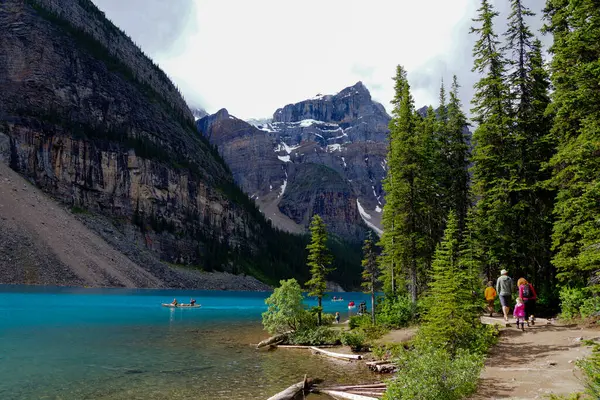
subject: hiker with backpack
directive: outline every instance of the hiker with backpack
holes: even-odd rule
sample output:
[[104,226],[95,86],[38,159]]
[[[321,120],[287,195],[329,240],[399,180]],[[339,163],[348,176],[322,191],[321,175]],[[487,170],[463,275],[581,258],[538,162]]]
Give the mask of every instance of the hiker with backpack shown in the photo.
[[512,303],[512,295],[514,288],[514,281],[507,275],[508,271],[505,269],[501,269],[501,274],[496,283],[496,292],[498,293],[502,307],[505,322],[508,322],[508,315],[511,303]]
[[525,306],[525,320],[527,321],[527,325],[535,325],[535,313],[537,297],[535,290],[531,284],[524,278],[520,278],[517,283],[519,290],[519,298],[522,299]]

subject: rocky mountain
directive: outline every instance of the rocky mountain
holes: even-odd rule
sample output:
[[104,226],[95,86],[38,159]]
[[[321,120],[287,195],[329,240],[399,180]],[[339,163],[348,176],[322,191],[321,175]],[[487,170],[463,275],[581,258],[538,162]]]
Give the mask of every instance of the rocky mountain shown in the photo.
[[236,181],[257,204],[266,216],[282,229],[294,232],[305,231],[313,214],[317,213],[323,217],[330,230],[346,239],[361,240],[364,236],[368,226],[379,232],[383,200],[382,181],[386,172],[387,136],[390,118],[382,105],[372,100],[370,93],[361,81],[334,95],[318,95],[311,99],[277,109],[270,120],[253,120],[248,123],[232,116],[225,109],[197,121],[198,128],[218,149],[230,168]]
[[[89,224],[101,234],[114,229],[119,235],[106,235],[116,247],[125,242],[149,252],[159,260],[172,264],[250,273],[270,281],[300,274],[305,268],[302,257],[291,256],[289,248],[304,250],[304,242],[276,232],[235,184],[229,169],[220,156],[196,128],[193,115],[178,91],[163,72],[88,0],[4,0],[0,5],[0,159],[47,194],[82,214],[91,216]],[[286,242],[288,249],[280,248]]]

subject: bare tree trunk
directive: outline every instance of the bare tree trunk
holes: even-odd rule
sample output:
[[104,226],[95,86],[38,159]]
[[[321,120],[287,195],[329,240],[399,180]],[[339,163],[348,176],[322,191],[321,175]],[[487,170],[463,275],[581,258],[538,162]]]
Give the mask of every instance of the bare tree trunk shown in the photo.
[[371,286],[371,309],[372,323],[375,324],[375,302],[374,297],[375,299],[374,291],[374,287],[375,283],[374,279],[372,279]]
[[417,268],[416,261],[413,257],[413,259],[411,263],[411,294],[412,302],[415,303],[417,302]]
[[318,296],[318,323],[319,327],[321,325],[322,317],[322,310],[322,296]]

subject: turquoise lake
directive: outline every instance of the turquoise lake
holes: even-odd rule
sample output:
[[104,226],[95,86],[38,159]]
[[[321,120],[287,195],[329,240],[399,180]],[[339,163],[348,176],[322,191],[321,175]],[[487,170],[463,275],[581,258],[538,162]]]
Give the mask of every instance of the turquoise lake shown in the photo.
[[[106,399],[265,399],[308,375],[325,379],[326,383],[363,383],[376,379],[363,364],[340,361],[312,354],[307,350],[255,350],[252,345],[267,337],[260,324],[261,314],[265,310],[264,299],[271,293],[176,290],[146,290],[66,288],[0,285],[0,399]],[[348,317],[347,301],[359,302],[368,298],[360,293],[343,293],[344,302],[324,301],[325,312],[340,311],[343,317]],[[170,309],[160,306],[176,298],[181,302],[188,302],[192,296],[202,307],[198,309]]]

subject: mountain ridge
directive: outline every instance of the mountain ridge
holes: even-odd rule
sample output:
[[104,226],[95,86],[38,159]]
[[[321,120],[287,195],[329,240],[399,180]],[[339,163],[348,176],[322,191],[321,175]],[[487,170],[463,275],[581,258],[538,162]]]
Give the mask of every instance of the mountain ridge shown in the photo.
[[[361,241],[369,228],[381,233],[380,220],[384,197],[381,184],[386,172],[387,138],[390,117],[381,104],[372,100],[370,93],[361,81],[333,95],[321,95],[279,108],[270,119],[242,121],[223,109],[196,122],[199,129],[218,149],[232,171],[235,181],[257,204],[267,217],[278,216],[274,222],[279,228],[297,232],[306,230],[310,217],[314,214],[321,215],[332,232],[352,241]],[[343,189],[337,185],[319,185],[310,193],[305,190],[296,197],[298,187],[306,188],[309,181],[314,183],[319,166],[324,166],[333,171],[345,184]],[[294,231],[288,226],[289,219],[296,224]],[[289,180],[296,183],[288,190]]]
[[[8,0],[2,2],[0,54],[10,54],[11,58],[0,58],[0,87],[4,88],[0,102],[0,160],[62,204],[102,218],[109,223],[121,239],[150,253],[157,259],[173,265],[254,275],[269,283],[292,276],[305,280],[307,273],[303,260],[305,239],[279,233],[265,220],[256,207],[235,184],[229,168],[214,148],[197,130],[192,113],[174,85],[145,55],[88,0],[53,0],[46,2],[31,0]],[[99,234],[103,232],[104,224],[92,224]]]

